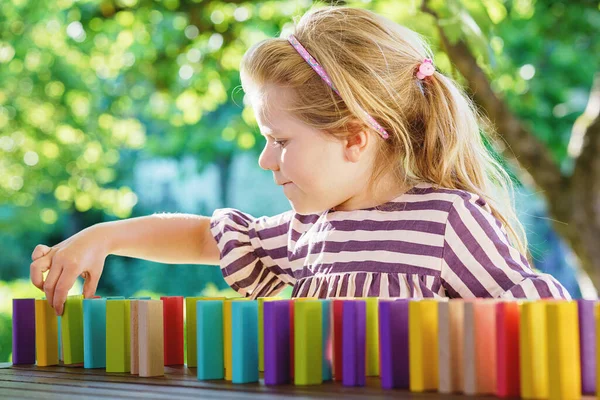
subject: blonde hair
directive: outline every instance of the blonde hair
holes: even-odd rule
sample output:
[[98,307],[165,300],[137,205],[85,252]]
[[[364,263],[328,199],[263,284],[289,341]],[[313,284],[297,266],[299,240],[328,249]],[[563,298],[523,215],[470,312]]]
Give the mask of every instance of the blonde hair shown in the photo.
[[456,82],[438,71],[424,80],[416,79],[416,70],[425,57],[433,58],[430,48],[419,34],[369,10],[343,6],[325,6],[307,11],[296,24],[294,35],[327,72],[340,93],[341,99],[305,61],[285,38],[270,38],[253,45],[243,57],[240,69],[242,79],[257,88],[275,85],[292,89],[294,96],[289,112],[308,125],[336,138],[349,137],[358,130],[372,129],[360,111],[359,105],[387,130],[390,136],[387,140],[380,138],[373,168],[371,187],[384,175],[391,171],[404,186],[427,182],[437,187],[464,190],[478,195],[489,204],[493,215],[507,227],[510,241],[524,255],[528,254],[524,230],[515,213],[513,185],[509,175],[486,147],[483,126],[493,134],[490,124]]

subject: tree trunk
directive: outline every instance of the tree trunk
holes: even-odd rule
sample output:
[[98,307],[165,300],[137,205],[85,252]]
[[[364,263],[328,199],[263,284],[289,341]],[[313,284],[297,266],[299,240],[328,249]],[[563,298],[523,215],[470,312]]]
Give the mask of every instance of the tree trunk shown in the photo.
[[[563,237],[573,250],[581,267],[590,277],[596,288],[600,288],[600,246],[595,240],[600,237],[600,158],[596,156],[600,150],[600,73],[596,74],[588,106],[575,125],[573,143],[569,145],[570,153],[574,154],[575,169],[571,175],[564,175],[554,161],[546,147],[537,138],[532,131],[513,114],[504,101],[500,99],[492,89],[487,77],[462,39],[452,44],[438,23],[438,30],[442,44],[451,61],[466,80],[474,101],[486,114],[501,137],[509,146],[503,146],[503,155],[512,163],[523,168],[515,168],[523,183],[533,187],[545,197],[554,228]],[[424,0],[421,7],[422,11],[433,16],[439,23],[439,18],[436,12],[430,8]]]

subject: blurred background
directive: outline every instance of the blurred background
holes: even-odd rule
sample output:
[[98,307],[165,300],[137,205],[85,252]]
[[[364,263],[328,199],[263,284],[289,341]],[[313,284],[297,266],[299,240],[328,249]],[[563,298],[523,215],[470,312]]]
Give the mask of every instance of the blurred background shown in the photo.
[[[0,6],[0,362],[11,360],[11,298],[43,296],[29,281],[30,254],[38,242],[52,246],[86,227],[99,222],[163,212],[185,212],[210,216],[215,208],[234,207],[257,216],[278,214],[291,208],[281,189],[273,184],[271,172],[261,170],[256,160],[264,144],[239,82],[239,63],[245,51],[259,40],[293,32],[293,21],[310,8],[331,3],[304,0],[272,1],[92,0],[7,0]],[[373,10],[426,36],[434,49],[437,68],[459,81],[491,119],[503,140],[492,144],[517,183],[516,202],[519,215],[526,228],[535,268],[553,274],[576,297],[596,298],[600,277],[600,246],[595,245],[600,231],[600,165],[595,160],[600,146],[599,3],[595,1],[471,0],[435,1],[387,0],[335,2]],[[103,296],[231,294],[217,266],[165,265],[110,255],[96,293]],[[81,293],[81,280],[70,293]]]

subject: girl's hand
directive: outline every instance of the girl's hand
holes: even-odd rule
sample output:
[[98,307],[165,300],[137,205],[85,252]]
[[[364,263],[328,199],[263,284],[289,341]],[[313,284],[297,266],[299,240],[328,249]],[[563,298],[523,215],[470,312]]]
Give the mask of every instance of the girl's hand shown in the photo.
[[[31,280],[34,285],[45,292],[46,298],[51,306],[55,309],[56,315],[62,315],[68,292],[72,287],[79,275],[85,279],[83,294],[86,299],[94,296],[104,266],[104,262],[109,253],[104,238],[101,234],[99,224],[83,230],[60,243],[52,247],[40,244],[33,250],[30,271]],[[50,270],[44,282],[43,273]]]

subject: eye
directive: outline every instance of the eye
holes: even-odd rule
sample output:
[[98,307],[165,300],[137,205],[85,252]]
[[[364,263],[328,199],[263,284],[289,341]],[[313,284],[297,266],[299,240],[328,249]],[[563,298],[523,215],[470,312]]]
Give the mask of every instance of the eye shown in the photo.
[[282,147],[284,147],[285,143],[287,143],[287,141],[285,140],[280,141],[278,140],[274,140],[273,142],[275,146]]

